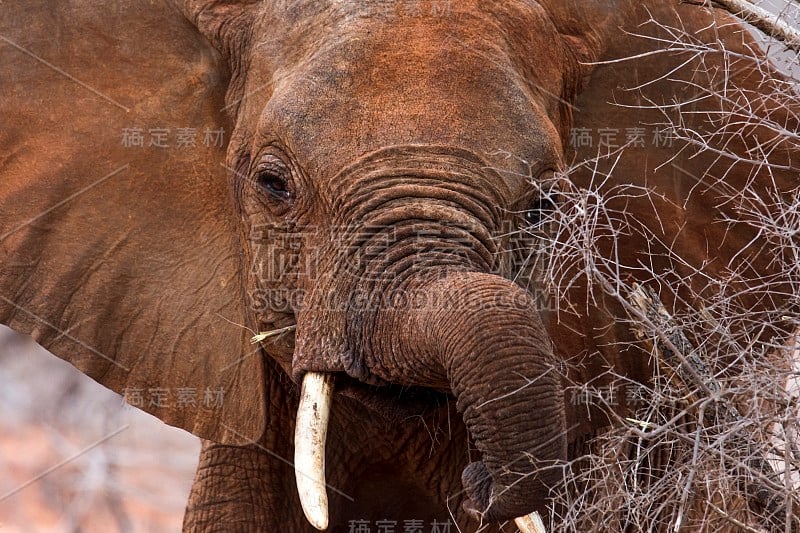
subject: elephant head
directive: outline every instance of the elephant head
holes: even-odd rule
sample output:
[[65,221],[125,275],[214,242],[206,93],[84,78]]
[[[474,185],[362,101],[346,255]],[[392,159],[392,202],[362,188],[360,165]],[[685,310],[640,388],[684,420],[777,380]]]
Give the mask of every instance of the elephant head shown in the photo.
[[[225,391],[225,402],[214,409],[200,402],[140,405],[165,421],[216,442],[240,445],[258,441],[271,426],[277,388],[305,384],[297,425],[303,504],[315,525],[325,526],[323,455],[326,412],[341,394],[382,415],[401,407],[397,389],[452,396],[479,456],[463,469],[464,509],[486,521],[501,521],[543,509],[567,456],[567,415],[558,353],[572,352],[575,338],[552,336],[536,282],[518,284],[520,265],[504,260],[520,227],[542,227],[557,204],[575,100],[591,71],[588,63],[600,52],[630,4],[588,6],[577,2],[317,2],[189,0],[140,10],[120,2],[115,20],[75,5],[62,15],[90,33],[64,31],[63,43],[39,41],[39,54],[63,59],[59,68],[78,77],[29,68],[25,41],[0,50],[5,64],[20,76],[1,82],[8,97],[3,107],[2,218],[0,225],[0,319],[118,392],[164,386]],[[119,132],[160,126],[205,128],[210,122],[228,133],[226,152],[212,144],[192,150],[120,146]],[[50,18],[29,16],[21,7],[5,18],[0,37],[23,27],[46,36]],[[598,93],[583,92],[584,110],[603,105],[622,74],[615,71]],[[108,77],[94,58],[108,57],[107,39],[115,41],[111,64],[137,66]],[[163,44],[163,54],[147,54],[129,45],[144,33]],[[293,334],[267,338],[255,352],[248,342],[253,332],[293,329]],[[627,158],[624,167],[636,172],[647,158]],[[70,137],[58,136],[62,123],[70,123]]]
[[226,101],[235,121],[226,164],[243,228],[252,324],[262,332],[297,322],[293,345],[264,348],[296,382],[329,376],[343,393],[362,397],[367,386],[421,387],[453,394],[481,457],[462,473],[469,511],[492,521],[518,517],[544,505],[548,489],[560,476],[554,465],[566,458],[566,421],[557,362],[534,297],[512,281],[515,273],[497,265],[504,245],[500,236],[541,220],[557,195],[557,172],[563,168],[563,141],[570,124],[570,105],[582,73],[574,40],[567,39],[550,12],[540,4],[522,2],[493,6],[470,2],[448,3],[439,16],[414,16],[405,6],[303,2],[255,4],[188,2],[185,13],[220,47],[233,71]]

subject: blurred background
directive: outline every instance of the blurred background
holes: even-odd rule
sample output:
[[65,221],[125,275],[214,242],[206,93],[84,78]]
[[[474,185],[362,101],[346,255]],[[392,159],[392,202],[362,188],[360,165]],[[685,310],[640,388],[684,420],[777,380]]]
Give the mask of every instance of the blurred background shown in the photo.
[[[124,405],[120,396],[104,388],[36,345],[32,340],[0,326],[0,530],[4,533],[31,532],[180,532],[183,513],[201,445],[196,437],[166,425],[139,410]],[[784,48],[754,31],[771,55],[787,74],[800,78],[797,54],[785,52]],[[792,25],[800,28],[800,6],[785,0],[755,2],[781,16]]]
[[0,325],[0,530],[4,533],[31,532],[180,532],[183,514],[200,448],[199,439],[182,430],[170,427],[140,410],[124,405],[120,396],[106,389],[40,347],[29,338]]

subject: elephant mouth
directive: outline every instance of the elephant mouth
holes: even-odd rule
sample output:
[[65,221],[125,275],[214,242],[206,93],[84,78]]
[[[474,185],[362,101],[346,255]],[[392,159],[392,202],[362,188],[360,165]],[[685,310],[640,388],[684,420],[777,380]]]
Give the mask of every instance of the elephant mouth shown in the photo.
[[296,419],[294,464],[296,481],[302,507],[308,521],[318,530],[325,530],[328,526],[328,503],[325,479],[325,451],[328,425],[332,403],[339,397],[349,398],[390,420],[414,417],[448,405],[452,397],[445,393],[424,387],[410,387],[394,385],[367,385],[341,372],[331,373],[309,372],[302,377],[301,396]]
[[452,394],[425,387],[413,386],[403,386],[391,384],[377,386],[363,383],[343,373],[335,373],[335,393],[353,400],[370,411],[391,422],[395,422],[414,417],[426,416],[454,404],[455,398]]
[[[328,526],[328,502],[325,478],[325,449],[331,406],[334,394],[336,376],[331,373],[308,372],[303,376],[300,403],[298,407],[295,431],[295,449],[294,464],[296,481],[302,508],[309,522],[318,530],[325,530]],[[391,386],[384,387],[366,386],[348,378],[340,378],[346,381],[337,387],[342,396],[363,398],[369,395],[372,399],[368,402],[374,405],[375,399],[387,395],[394,399]],[[402,402],[417,406],[421,402],[428,405],[431,397],[448,400],[447,394],[427,389],[404,387],[407,398]],[[534,512],[529,515],[517,517],[515,523],[522,533],[540,532],[544,530],[539,514]],[[465,471],[465,475],[473,475],[476,469],[485,468],[482,462],[473,463]],[[485,488],[486,482],[490,477],[487,472],[479,473],[479,483]],[[397,402],[395,398],[392,402],[392,409],[397,410]],[[385,389],[376,394],[374,389]]]
[[[419,386],[398,385],[386,382],[379,385],[366,383],[355,378],[342,371],[329,372],[335,382],[335,394],[353,401],[370,412],[391,422],[397,422],[413,417],[426,416],[455,404],[455,398],[449,390],[442,390]],[[282,332],[270,337],[271,352],[261,351],[264,358],[272,358],[276,349],[286,353],[284,371],[291,375],[291,356],[295,351],[295,341],[293,332],[284,330],[297,322],[290,318],[284,322],[290,326],[276,326],[274,322],[262,325],[260,331]]]

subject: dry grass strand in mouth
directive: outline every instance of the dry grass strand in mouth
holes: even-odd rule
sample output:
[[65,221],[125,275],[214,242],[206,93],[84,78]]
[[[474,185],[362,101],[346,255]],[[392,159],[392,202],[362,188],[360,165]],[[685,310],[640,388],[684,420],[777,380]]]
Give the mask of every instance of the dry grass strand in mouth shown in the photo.
[[[800,179],[792,191],[778,189],[779,175],[790,167],[784,154],[800,148],[800,132],[795,127],[800,100],[795,83],[775,77],[775,70],[762,57],[731,53],[719,42],[704,43],[680,28],[670,28],[652,19],[641,28],[640,39],[657,40],[662,49],[653,54],[685,54],[687,67],[715,83],[682,82],[696,97],[690,101],[655,102],[642,97],[641,108],[662,117],[656,126],[669,130],[676,144],[675,154],[662,165],[677,165],[682,153],[707,157],[708,170],[677,207],[685,209],[698,194],[712,199],[717,223],[732,232],[745,230],[754,236],[714,275],[708,263],[694,263],[664,237],[656,206],[668,201],[648,185],[625,184],[615,173],[617,163],[630,145],[574,164],[565,174],[589,176],[588,181],[567,180],[562,199],[540,227],[523,229],[509,239],[529,243],[529,253],[520,258],[529,286],[545,287],[557,317],[586,316],[594,307],[614,302],[631,331],[640,330],[640,338],[626,341],[627,357],[640,357],[655,369],[650,384],[634,384],[611,364],[605,374],[588,383],[566,382],[612,422],[577,456],[564,466],[564,483],[554,492],[549,531],[800,531],[800,386],[800,352],[796,335],[800,328]],[[662,302],[663,320],[645,320],[631,300],[638,284]],[[637,399],[626,413],[603,399],[602,387],[624,388],[637,385]],[[736,86],[727,72],[747,65],[762,81],[757,91]],[[647,245],[635,262],[624,263],[624,246],[633,236]],[[648,224],[623,206],[633,203],[653,206]],[[719,103],[717,110],[698,110],[694,103],[708,99]],[[743,187],[731,187],[728,178],[734,175],[746,177]],[[753,258],[768,258],[766,271],[752,265]],[[710,66],[721,57],[725,73]],[[635,92],[657,80],[640,80]],[[668,360],[667,352],[678,352],[682,358]],[[741,148],[730,149],[732,138]]]
[[292,331],[296,331],[296,325],[291,325],[285,327],[273,330],[263,332],[259,332],[252,337],[251,336],[250,343],[253,344],[257,344],[267,339]]

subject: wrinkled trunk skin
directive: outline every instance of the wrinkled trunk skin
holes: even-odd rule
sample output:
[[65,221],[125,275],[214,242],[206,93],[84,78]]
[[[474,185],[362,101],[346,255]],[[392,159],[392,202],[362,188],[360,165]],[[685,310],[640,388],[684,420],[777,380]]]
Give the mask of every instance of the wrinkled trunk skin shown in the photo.
[[393,295],[404,294],[395,304],[378,303],[364,307],[371,311],[349,323],[350,330],[345,338],[362,340],[359,352],[352,344],[345,349],[349,359],[343,371],[364,382],[428,387],[454,393],[460,413],[481,456],[481,460],[470,464],[463,472],[462,479],[468,500],[464,502],[464,509],[475,518],[490,523],[515,518],[535,510],[544,511],[549,490],[561,480],[561,470],[554,464],[567,458],[566,417],[560,373],[551,345],[530,294],[510,281],[495,275],[463,271],[442,271],[434,269],[409,276],[390,290]]
[[[472,516],[491,522],[514,518],[535,510],[544,511],[548,490],[560,480],[562,471],[554,464],[567,458],[565,411],[558,365],[531,296],[518,286],[498,276],[480,273],[454,272],[412,288],[425,300],[419,308],[386,311],[386,330],[395,332],[393,343],[398,354],[418,360],[415,366],[426,370],[418,376],[409,371],[400,376],[382,369],[382,377],[393,382],[403,380],[432,385],[430,377],[439,371],[457,399],[457,406],[483,459],[470,464],[463,472],[462,480],[469,499],[463,506]],[[396,367],[379,363],[374,366],[380,369]],[[406,285],[414,287],[419,281],[411,278]]]
[[532,297],[522,288],[500,276],[466,271],[452,271],[441,277],[418,274],[408,278],[392,292],[405,294],[402,305],[384,305],[347,324],[351,330],[344,339],[361,339],[361,351],[350,344],[342,351],[347,354],[346,364],[335,369],[365,382],[427,387],[454,393],[460,412],[482,459],[471,464],[463,471],[462,480],[468,500],[463,509],[486,524],[545,510],[549,490],[561,480],[561,470],[554,464],[567,458],[566,420],[560,369]]
[[[346,199],[335,207],[337,227],[359,228],[343,236],[317,261],[319,272],[299,315],[292,377],[298,382],[305,371],[343,372],[365,384],[419,386],[454,393],[459,411],[482,458],[465,468],[462,478],[468,499],[463,507],[471,514],[489,523],[543,510],[548,491],[562,476],[552,462],[566,459],[566,425],[559,369],[533,297],[519,286],[492,272],[494,259],[498,255],[496,234],[508,215],[496,206],[504,205],[503,180],[486,169],[487,165],[468,153],[455,151],[425,153],[415,148],[382,153],[345,171],[336,197]],[[407,174],[397,174],[397,167],[406,169]]]

